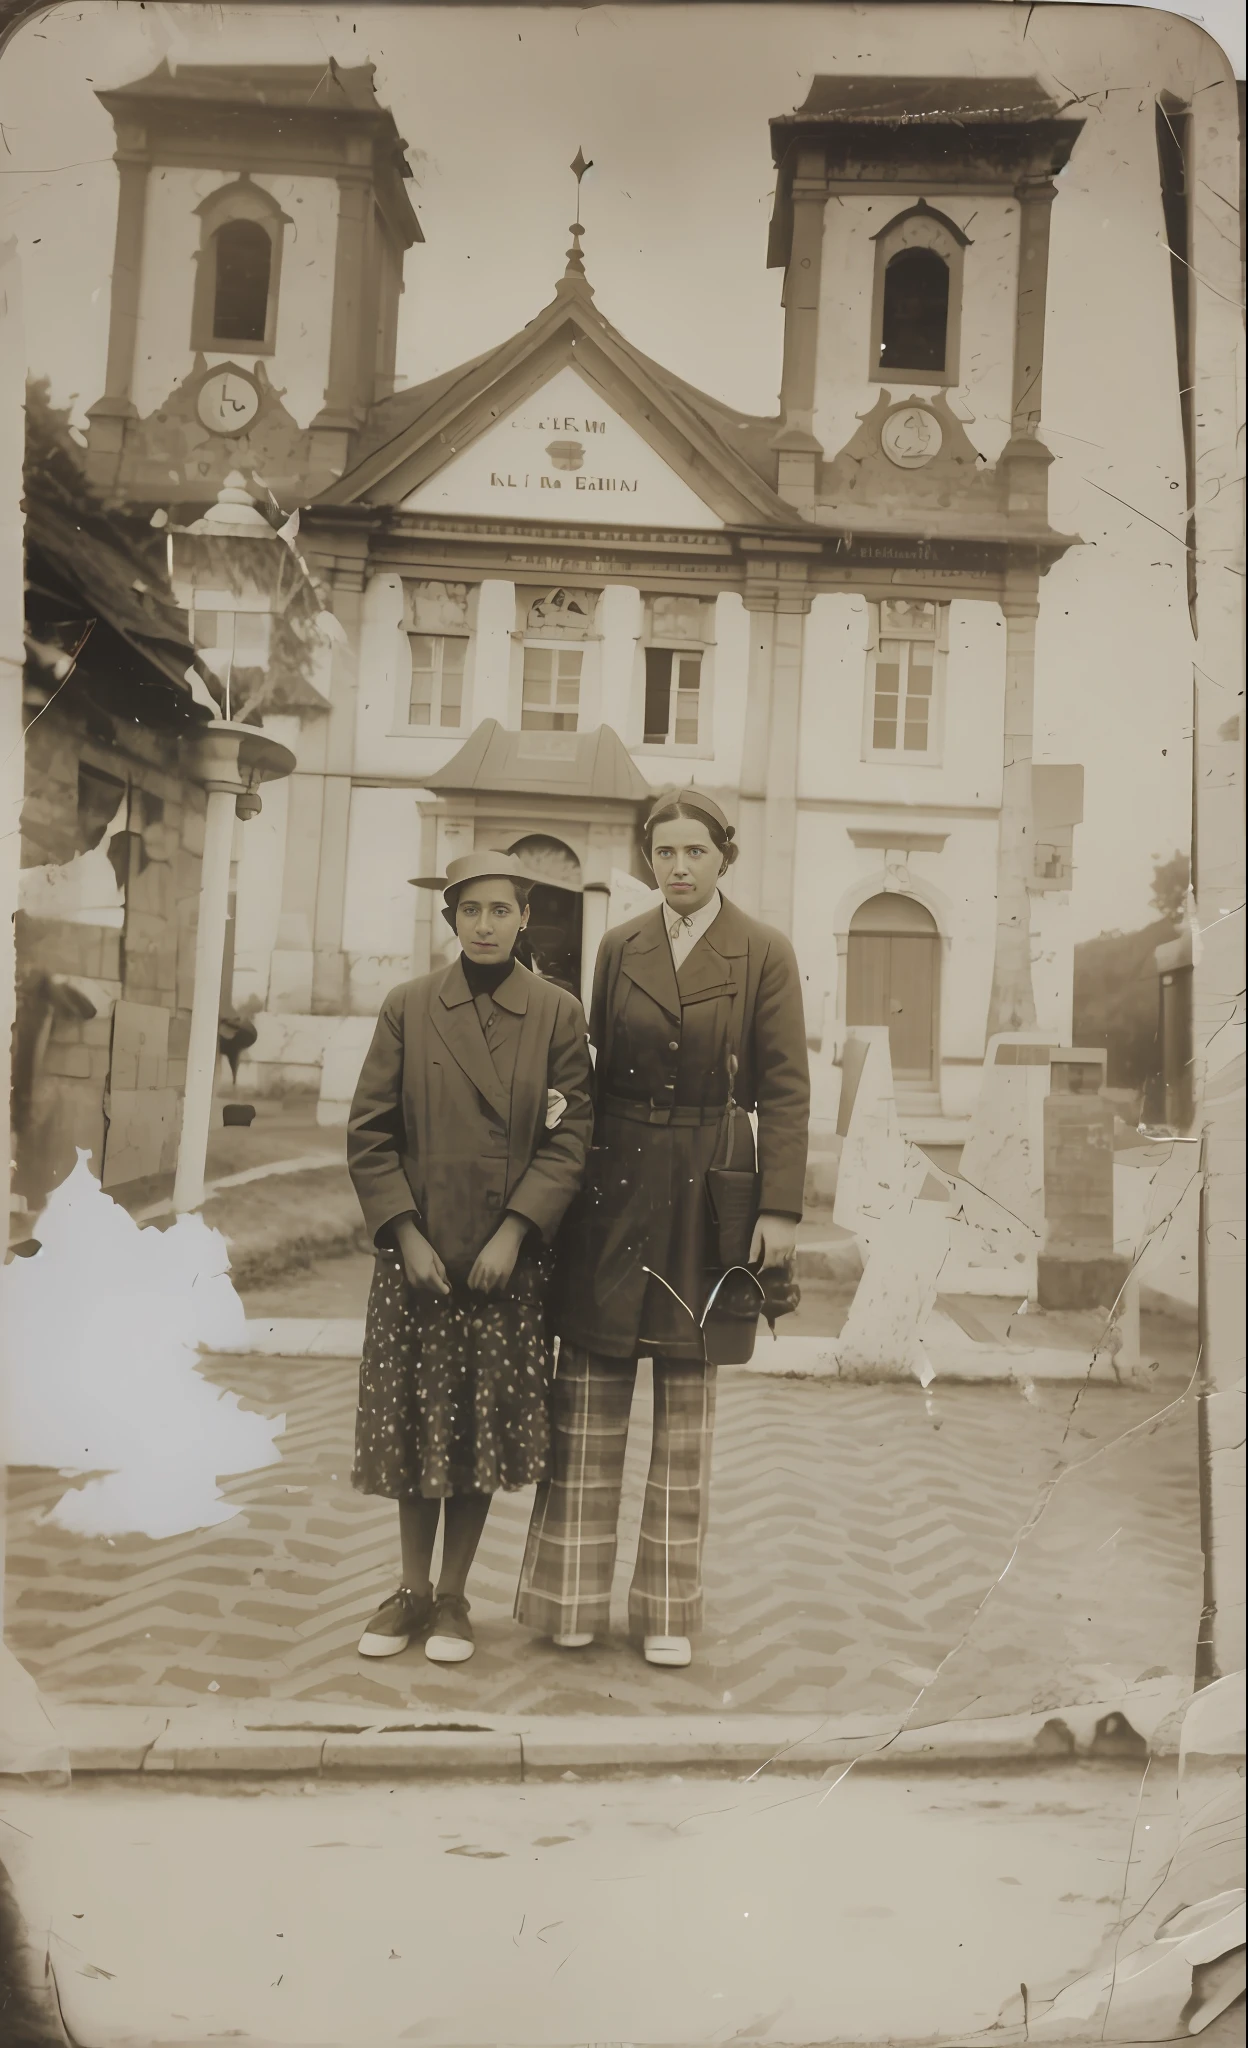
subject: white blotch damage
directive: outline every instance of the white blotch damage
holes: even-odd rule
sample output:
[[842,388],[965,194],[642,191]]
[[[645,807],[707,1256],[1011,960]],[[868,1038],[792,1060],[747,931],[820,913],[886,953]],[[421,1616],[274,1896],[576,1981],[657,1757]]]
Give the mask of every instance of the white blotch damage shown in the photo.
[[286,1422],[242,1411],[238,1396],[211,1386],[198,1371],[197,1351],[239,1350],[245,1329],[244,1309],[229,1277],[226,1242],[197,1216],[183,1216],[167,1231],[141,1227],[99,1187],[81,1150],[74,1171],[53,1193],[35,1231],[41,1250],[0,1270],[0,1433],[8,1463],[94,1475],[65,1493],[47,1517],[55,1525],[82,1535],[169,1537],[229,1520],[238,1510],[222,1499],[218,1479],[278,1463],[275,1442]]

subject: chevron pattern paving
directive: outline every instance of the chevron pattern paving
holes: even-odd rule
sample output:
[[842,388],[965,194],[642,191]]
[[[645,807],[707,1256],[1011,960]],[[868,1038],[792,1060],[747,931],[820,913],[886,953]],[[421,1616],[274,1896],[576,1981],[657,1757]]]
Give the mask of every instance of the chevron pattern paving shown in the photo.
[[[509,1613],[532,1493],[496,1500],[470,1589],[480,1647],[468,1667],[432,1667],[418,1649],[378,1666],[355,1654],[361,1622],[398,1577],[395,1509],[353,1493],[348,1482],[356,1381],[349,1363],[223,1360],[209,1372],[263,1411],[288,1414],[281,1468],[224,1483],[238,1516],[214,1529],[170,1541],[81,1539],[39,1523],[66,1483],[50,1472],[11,1472],[6,1590],[8,1643],[48,1693],[83,1700],[163,1703],[264,1698],[500,1712],[848,1711],[917,1710],[917,1719],[943,1718],[976,1700],[982,1713],[1021,1709],[1152,1672],[1190,1672],[1201,1591],[1194,1406],[1159,1394],[1053,1386],[1029,1402],[1010,1387],[855,1387],[722,1374],[707,1577],[707,1626],[690,1672],[651,1671],[623,1639],[567,1654],[515,1627]],[[643,1367],[629,1457],[616,1612],[623,1615],[645,1465],[650,1403]]]

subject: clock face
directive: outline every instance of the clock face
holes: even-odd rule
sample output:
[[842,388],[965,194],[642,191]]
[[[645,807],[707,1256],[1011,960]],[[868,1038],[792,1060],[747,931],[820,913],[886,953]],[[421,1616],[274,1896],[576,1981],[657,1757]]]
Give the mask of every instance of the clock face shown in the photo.
[[910,406],[891,413],[885,421],[881,430],[881,445],[886,456],[894,465],[906,469],[916,469],[923,466],[939,453],[943,438],[941,427],[935,415],[923,407]]
[[252,380],[236,370],[227,369],[213,372],[201,385],[196,401],[198,415],[203,425],[211,431],[221,434],[237,434],[246,430],[253,422],[259,409],[259,392]]

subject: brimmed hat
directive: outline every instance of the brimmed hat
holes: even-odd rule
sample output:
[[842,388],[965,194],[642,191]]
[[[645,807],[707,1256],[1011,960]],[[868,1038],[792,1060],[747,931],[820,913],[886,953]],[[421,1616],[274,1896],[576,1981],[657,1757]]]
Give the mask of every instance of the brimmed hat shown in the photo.
[[490,877],[508,878],[531,885],[535,879],[512,854],[493,849],[480,849],[448,862],[446,875],[409,878],[412,886],[446,892],[465,883]]

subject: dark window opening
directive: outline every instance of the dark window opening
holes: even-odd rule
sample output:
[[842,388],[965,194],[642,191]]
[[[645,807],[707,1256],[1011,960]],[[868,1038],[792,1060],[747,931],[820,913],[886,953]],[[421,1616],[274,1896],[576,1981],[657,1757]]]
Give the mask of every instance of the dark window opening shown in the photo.
[[647,647],[645,651],[645,670],[644,744],[665,743],[668,737],[670,717],[671,679],[673,650]]
[[948,265],[937,252],[926,248],[905,248],[892,257],[885,269],[879,368],[944,374],[946,367],[950,280]]
[[699,742],[701,719],[701,653],[648,646],[645,650],[646,671],[643,743],[697,746]]
[[265,343],[273,250],[269,233],[256,222],[241,219],[226,222],[215,235],[215,286],[213,324],[213,336],[223,341]]

